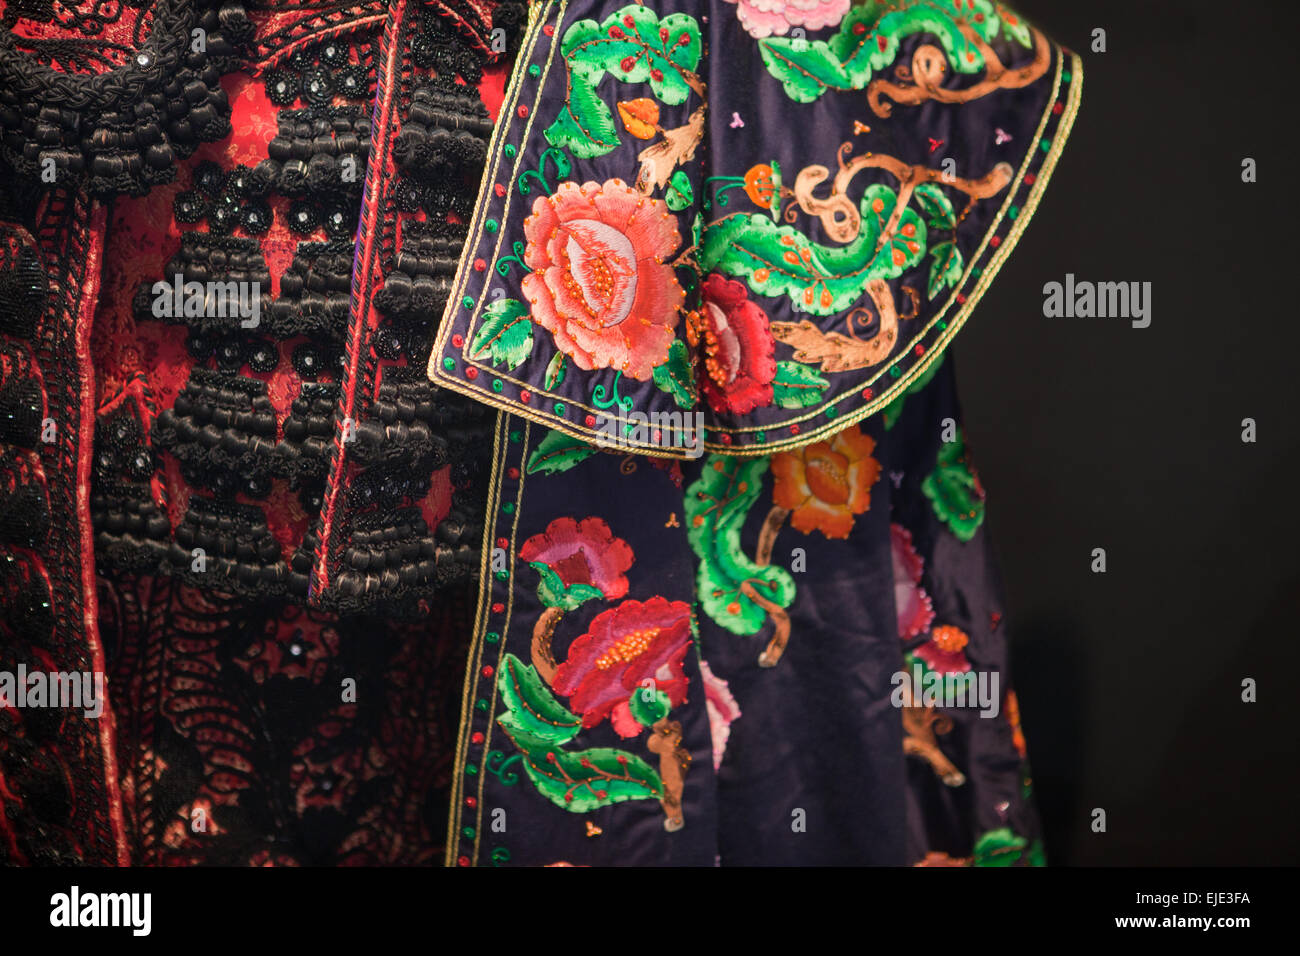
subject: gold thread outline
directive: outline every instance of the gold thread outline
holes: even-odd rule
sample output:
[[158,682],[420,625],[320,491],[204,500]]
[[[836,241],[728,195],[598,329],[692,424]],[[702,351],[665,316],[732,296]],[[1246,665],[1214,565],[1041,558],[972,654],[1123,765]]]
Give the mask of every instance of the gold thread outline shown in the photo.
[[477,662],[482,653],[482,637],[491,603],[492,577],[490,573],[490,548],[485,546],[493,540],[496,524],[495,516],[499,514],[500,478],[504,472],[505,454],[502,449],[502,436],[508,428],[509,414],[498,410],[494,432],[492,469],[487,498],[480,559],[480,586],[470,647],[463,684],[461,718],[453,767],[455,778],[452,782],[444,863],[448,866],[454,866],[463,804],[464,782],[463,764],[467,742],[471,733],[472,717],[470,702],[480,669]]
[[[482,840],[482,816],[484,807],[483,796],[486,787],[486,755],[491,752],[492,737],[496,725],[494,717],[498,693],[497,679],[506,650],[513,612],[513,603],[516,585],[515,560],[518,529],[522,514],[522,502],[526,475],[521,468],[515,499],[515,504],[510,536],[510,564],[505,611],[500,633],[497,657],[491,682],[487,725],[482,746],[485,761],[478,774],[479,784],[477,793],[475,835],[471,866],[477,866]],[[525,421],[520,446],[520,461],[522,462],[528,449],[531,436],[531,423]]]

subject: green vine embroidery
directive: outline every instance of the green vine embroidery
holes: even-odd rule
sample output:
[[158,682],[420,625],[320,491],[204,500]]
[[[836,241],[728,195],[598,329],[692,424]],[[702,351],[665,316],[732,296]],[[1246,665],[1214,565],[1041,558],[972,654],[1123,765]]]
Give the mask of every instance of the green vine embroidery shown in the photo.
[[514,755],[508,758],[501,751],[493,750],[486,755],[485,770],[497,777],[503,785],[512,786],[517,783],[518,775],[508,770],[511,765],[521,760],[520,755]]
[[544,151],[539,158],[537,169],[528,169],[521,173],[517,182],[517,188],[521,195],[528,195],[532,192],[527,180],[531,178],[535,179],[548,196],[553,194],[553,190],[546,176],[546,167],[549,159],[555,167],[557,185],[560,180],[566,179],[571,173],[573,165],[563,150],[552,147]]
[[705,271],[717,271],[743,278],[755,293],[773,297],[786,295],[799,311],[826,316],[842,311],[857,302],[866,283],[873,278],[892,279],[919,262],[926,244],[926,225],[914,209],[903,209],[891,234],[884,236],[884,227],[893,217],[899,194],[886,186],[873,184],[866,189],[859,205],[862,227],[848,246],[834,247],[817,244],[792,226],[778,226],[769,217],[758,214],[726,216],[704,227],[701,265]]
[[1003,31],[1027,48],[1033,41],[1025,22],[990,0],[864,0],[845,16],[836,35],[825,41],[772,36],[759,41],[760,52],[769,74],[781,81],[788,96],[798,102],[812,102],[828,90],[862,90],[897,57],[902,39],[915,34],[935,35],[942,46],[950,69],[970,75],[987,69],[987,43]]
[[[701,476],[688,487],[685,500],[688,540],[700,562],[697,574],[697,595],[706,614],[732,634],[755,635],[771,616],[777,632],[769,649],[778,655],[789,633],[787,609],[795,597],[795,582],[787,570],[770,564],[771,538],[786,516],[785,509],[777,509],[780,520],[765,522],[765,534],[760,537],[760,560],[752,560],[741,551],[740,534],[749,512],[760,493],[769,460],[762,458],[743,460],[713,454],[706,460]],[[775,663],[775,658],[766,651],[762,664]]]

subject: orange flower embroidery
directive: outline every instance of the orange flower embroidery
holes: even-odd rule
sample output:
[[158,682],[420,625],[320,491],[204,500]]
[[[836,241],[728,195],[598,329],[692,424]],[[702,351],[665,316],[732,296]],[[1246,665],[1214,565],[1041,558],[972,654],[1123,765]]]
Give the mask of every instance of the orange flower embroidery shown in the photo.
[[681,244],[674,218],[663,201],[646,197],[616,178],[603,183],[563,183],[552,196],[538,197],[524,223],[526,244],[525,261],[532,272],[523,279],[522,288],[531,306],[531,319],[552,333],[556,346],[582,369],[614,368],[637,380],[650,380],[653,367],[666,361],[684,296],[671,267],[664,262]]
[[771,468],[774,476],[773,500],[776,504],[792,511],[791,525],[806,534],[818,529],[829,539],[847,539],[854,523],[854,516],[867,511],[870,505],[870,489],[880,477],[881,467],[871,454],[876,443],[854,425],[835,434],[831,440],[813,443],[791,452],[782,452],[773,456]]

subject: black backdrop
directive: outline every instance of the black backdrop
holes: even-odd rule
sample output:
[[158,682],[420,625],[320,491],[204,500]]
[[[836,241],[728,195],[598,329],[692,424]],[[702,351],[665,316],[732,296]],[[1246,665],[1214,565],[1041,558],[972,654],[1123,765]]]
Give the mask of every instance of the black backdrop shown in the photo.
[[[1281,864],[1300,857],[1300,759],[1296,723],[1300,573],[1300,430],[1296,426],[1297,311],[1291,302],[1298,279],[1295,43],[1300,34],[1300,9],[1282,1],[1246,3],[1022,0],[1014,6],[1085,60],[1083,103],[1070,141],[1036,218],[954,346],[970,445],[989,494],[988,518],[1006,580],[1014,670],[1051,864]],[[1152,282],[1152,325],[1136,330],[1124,319],[1043,318],[1043,285],[1069,272],[1083,280]],[[1242,418],[1257,420],[1257,443],[1242,443]],[[1258,702],[1241,702],[1244,678],[1258,681]],[[1257,160],[1258,182],[1242,183],[1241,162]],[[1092,550],[1106,549],[1107,573],[1091,572]],[[1093,29],[1105,29],[1107,53],[1092,52]],[[1106,810],[1106,833],[1092,831],[1093,808]]]

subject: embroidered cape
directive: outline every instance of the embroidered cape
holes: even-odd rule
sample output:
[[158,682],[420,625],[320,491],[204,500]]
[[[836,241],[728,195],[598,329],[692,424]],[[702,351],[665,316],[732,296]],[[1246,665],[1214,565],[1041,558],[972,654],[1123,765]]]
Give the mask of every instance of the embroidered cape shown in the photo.
[[535,4],[501,108],[467,242],[428,367],[431,381],[504,411],[497,425],[479,604],[454,780],[448,863],[1009,865],[1042,862],[1015,696],[1007,679],[1003,607],[984,521],[985,494],[967,450],[945,350],[1011,251],[1038,205],[1080,104],[1081,62],[1002,4],[980,0],[853,3],[554,0]]
[[985,509],[945,351],[1034,213],[1080,103],[1079,59],[991,0],[654,0],[251,2],[208,0],[48,5],[0,2],[0,513],[0,672],[108,674],[105,713],[0,700],[0,862],[186,864],[712,865],[719,863],[1002,865],[1042,862]]

